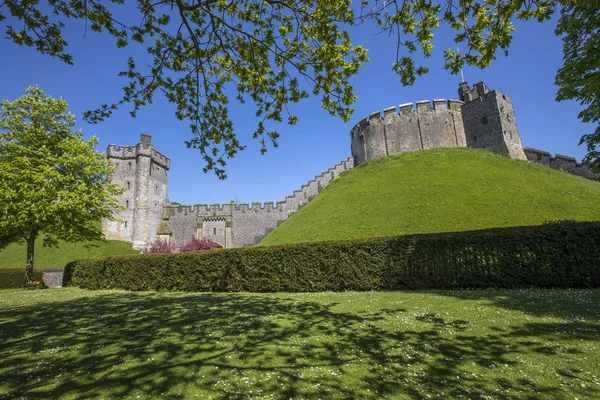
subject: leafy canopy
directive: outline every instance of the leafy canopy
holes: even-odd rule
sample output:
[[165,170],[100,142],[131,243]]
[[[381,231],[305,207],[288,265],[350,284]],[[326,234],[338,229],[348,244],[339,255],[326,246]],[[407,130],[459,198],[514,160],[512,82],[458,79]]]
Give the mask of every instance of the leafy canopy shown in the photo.
[[357,73],[362,63],[368,61],[366,48],[352,44],[350,33],[353,25],[373,22],[377,29],[398,39],[396,59],[392,67],[404,85],[412,85],[417,77],[428,72],[426,65],[416,65],[412,53],[419,52],[428,58],[432,53],[434,32],[444,24],[454,31],[454,42],[463,44],[463,55],[448,48],[444,53],[447,69],[456,74],[464,64],[487,67],[498,50],[506,52],[511,42],[514,19],[543,21],[551,17],[559,0],[365,0],[355,7],[350,0],[136,0],[136,23],[128,23],[132,18],[123,0],[48,0],[42,8],[38,0],[6,1],[0,4],[0,21],[5,20],[7,36],[15,43],[34,47],[42,53],[56,57],[69,64],[74,62],[62,33],[66,20],[84,19],[92,31],[106,32],[115,38],[117,47],[125,47],[134,42],[145,45],[150,61],[129,58],[126,67],[119,75],[127,79],[122,98],[85,113],[86,120],[95,123],[104,120],[125,103],[131,104],[131,115],[152,102],[158,91],[177,106],[176,118],[189,121],[192,136],[185,144],[199,150],[205,161],[205,171],[212,170],[221,178],[226,178],[225,163],[246,147],[239,139],[228,112],[228,105],[234,96],[241,103],[254,102],[257,120],[253,135],[266,151],[268,142],[277,147],[278,132],[271,128],[271,123],[284,122],[294,125],[298,119],[288,106],[312,95],[321,97],[322,107],[332,115],[348,120],[353,110],[350,106],[356,99],[348,79]]
[[594,132],[583,136],[580,141],[580,145],[586,143],[588,152],[584,160],[590,164],[595,170],[600,172],[600,2],[596,0],[576,0],[567,4],[561,11],[561,15],[556,30],[556,35],[563,35],[564,66],[560,68],[556,76],[556,84],[560,87],[556,100],[577,100],[584,108],[579,115],[583,122],[593,123],[597,125]]
[[0,237],[18,237],[28,240],[36,238],[39,232],[44,232],[44,245],[55,245],[59,239],[72,242],[101,238],[101,233],[98,221],[102,218],[113,218],[111,209],[120,207],[113,196],[122,192],[121,188],[109,182],[109,176],[113,171],[111,162],[102,154],[94,150],[97,139],[84,140],[81,131],[75,130],[75,116],[68,112],[68,104],[63,99],[54,99],[44,94],[40,87],[29,87],[24,96],[12,102],[5,100],[0,102],[0,197]]

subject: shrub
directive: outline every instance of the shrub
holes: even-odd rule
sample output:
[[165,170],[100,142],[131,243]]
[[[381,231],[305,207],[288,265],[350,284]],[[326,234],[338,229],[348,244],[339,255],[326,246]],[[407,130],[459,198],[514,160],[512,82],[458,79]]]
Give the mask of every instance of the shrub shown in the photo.
[[174,244],[168,243],[167,241],[159,239],[156,239],[150,246],[150,247],[144,250],[145,255],[146,254],[167,253],[174,253],[176,248]]
[[186,252],[204,250],[211,250],[221,248],[223,247],[217,243],[213,242],[206,238],[199,239],[193,236],[190,241],[181,246],[179,250],[181,252]]
[[91,289],[116,288],[134,290],[239,291],[263,292],[284,291],[321,291],[422,289],[552,287],[600,287],[600,223],[563,223],[529,227],[503,228],[479,231],[308,243],[219,250],[205,252],[152,255],[126,255],[76,261],[67,265],[66,274],[74,285]]
[[[23,288],[27,287],[27,281],[25,277],[25,268],[0,268],[0,289],[4,289]],[[35,280],[42,282],[42,270],[34,269],[33,274]]]

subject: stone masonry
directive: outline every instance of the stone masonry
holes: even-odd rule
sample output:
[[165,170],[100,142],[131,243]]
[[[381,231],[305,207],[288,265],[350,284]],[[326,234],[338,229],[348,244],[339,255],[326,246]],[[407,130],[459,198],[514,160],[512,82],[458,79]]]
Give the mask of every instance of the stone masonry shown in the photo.
[[102,228],[106,239],[131,242],[134,249],[143,249],[156,238],[156,234],[161,220],[163,206],[168,203],[168,172],[170,168],[170,159],[157,151],[152,147],[150,135],[142,134],[140,143],[135,146],[124,146],[118,147],[112,144],[108,146],[107,157],[112,161],[116,171],[112,178],[113,183],[118,184],[126,190],[120,197],[120,202],[123,209],[114,211],[115,216],[122,221],[111,221],[104,218]]
[[300,209],[333,180],[345,171],[353,167],[353,158],[348,158],[312,179],[281,201],[260,203],[258,202],[250,203],[204,204],[197,204],[193,206],[176,206],[170,205],[163,207],[162,221],[157,235],[162,239],[172,241],[178,246],[187,241],[193,236],[207,238],[227,248],[232,247],[244,247],[257,244],[269,233],[291,215]]
[[482,148],[518,159],[526,160],[519,134],[511,99],[496,91],[491,91],[481,81],[471,89],[467,83],[461,83],[459,90],[460,100],[451,100],[441,99],[418,101],[415,109],[412,103],[401,104],[398,111],[395,106],[374,113],[360,121],[351,131],[351,151],[357,166],[369,160],[384,157],[390,154],[435,148],[467,147]]
[[471,87],[464,81],[459,87],[459,100],[436,99],[416,102],[416,111],[412,103],[400,104],[398,111],[395,106],[374,113],[358,122],[350,132],[352,156],[320,174],[281,201],[260,203],[175,205],[169,205],[167,193],[170,160],[152,147],[150,135],[142,134],[140,143],[132,147],[108,145],[107,155],[117,169],[112,181],[124,187],[126,191],[119,197],[124,210],[114,210],[121,222],[103,220],[103,231],[106,238],[130,242],[137,249],[142,249],[158,238],[180,245],[194,237],[207,238],[227,248],[256,245],[269,233],[308,202],[341,173],[367,161],[396,153],[439,148],[462,147],[481,148],[516,159],[527,160],[587,178],[599,180],[599,176],[573,158],[529,148],[523,148],[511,99],[498,91],[488,89],[482,81]]

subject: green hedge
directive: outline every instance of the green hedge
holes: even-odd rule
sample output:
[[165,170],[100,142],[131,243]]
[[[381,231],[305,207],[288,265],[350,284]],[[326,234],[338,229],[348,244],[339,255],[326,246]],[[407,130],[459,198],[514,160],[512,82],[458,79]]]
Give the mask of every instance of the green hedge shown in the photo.
[[174,254],[115,256],[76,261],[67,265],[65,278],[73,285],[91,289],[116,288],[131,290],[165,290],[238,292],[316,291],[473,288],[562,287],[600,287],[600,223],[578,223],[570,222],[532,227],[505,228],[480,231],[295,244]]
[[[0,289],[5,289],[22,288],[27,287],[27,282],[25,276],[25,268],[0,268]],[[42,270],[38,270],[34,269],[34,280],[42,281]]]

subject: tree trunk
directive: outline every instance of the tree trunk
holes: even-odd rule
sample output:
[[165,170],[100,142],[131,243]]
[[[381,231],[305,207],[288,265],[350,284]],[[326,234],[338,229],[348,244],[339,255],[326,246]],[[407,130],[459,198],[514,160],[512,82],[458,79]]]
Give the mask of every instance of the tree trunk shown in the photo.
[[34,268],[34,247],[37,234],[37,231],[32,231],[26,239],[27,245],[27,256],[26,271],[25,275],[28,286],[32,286],[34,278],[33,272]]

